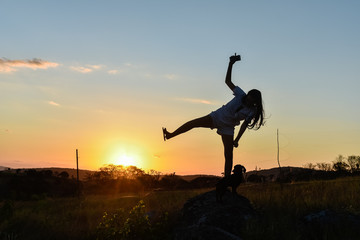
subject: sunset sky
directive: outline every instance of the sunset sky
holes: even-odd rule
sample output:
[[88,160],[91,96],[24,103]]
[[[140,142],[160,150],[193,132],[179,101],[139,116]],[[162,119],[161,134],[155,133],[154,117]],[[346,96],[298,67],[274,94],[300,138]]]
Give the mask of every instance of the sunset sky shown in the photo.
[[229,56],[235,53],[241,54],[243,60],[234,65],[232,81],[246,91],[256,88],[262,91],[267,124],[258,131],[247,130],[234,151],[234,164],[242,163],[248,169],[277,167],[276,130],[280,131],[280,163],[284,166],[302,166],[307,163],[331,162],[339,155],[360,155],[360,30],[360,1],[315,1],[311,0],[299,1],[126,1],[11,1],[3,0],[0,9],[1,32],[0,71],[0,166],[15,168],[50,167],[76,167],[75,150],[79,148],[79,168],[96,170],[105,164],[133,164],[145,170],[154,169],[164,173],[189,174],[222,174],[224,165],[223,148],[220,136],[210,129],[197,129],[166,142],[162,138],[162,126],[172,131],[186,121],[209,114],[233,98],[232,92],[224,83]]

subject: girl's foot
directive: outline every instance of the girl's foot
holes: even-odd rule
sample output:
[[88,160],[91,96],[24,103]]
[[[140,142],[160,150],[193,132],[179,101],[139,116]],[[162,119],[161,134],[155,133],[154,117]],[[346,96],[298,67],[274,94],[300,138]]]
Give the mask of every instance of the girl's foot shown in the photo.
[[174,137],[173,134],[173,133],[168,132],[166,128],[162,128],[164,141],[168,140],[173,137]]
[[168,132],[167,132],[166,128],[162,128],[164,141],[168,140],[167,139],[167,137],[166,136]]

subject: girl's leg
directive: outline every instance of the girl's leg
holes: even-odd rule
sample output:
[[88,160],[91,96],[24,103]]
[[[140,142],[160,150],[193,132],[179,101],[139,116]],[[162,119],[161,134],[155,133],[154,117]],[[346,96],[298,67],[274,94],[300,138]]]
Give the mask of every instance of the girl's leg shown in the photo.
[[165,139],[169,139],[178,135],[186,132],[194,128],[200,127],[209,128],[213,128],[213,123],[212,119],[210,115],[208,115],[206,116],[192,120],[187,122],[171,133],[166,130],[166,128],[163,129],[163,131]]
[[231,175],[231,173],[233,162],[233,135],[222,135],[222,139],[224,147],[225,162],[225,166],[224,173],[225,177],[227,177]]

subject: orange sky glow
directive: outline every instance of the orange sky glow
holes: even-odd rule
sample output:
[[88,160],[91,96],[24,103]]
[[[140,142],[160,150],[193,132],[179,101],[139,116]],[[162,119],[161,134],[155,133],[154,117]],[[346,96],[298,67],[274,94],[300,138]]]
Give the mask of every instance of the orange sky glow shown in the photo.
[[224,82],[229,56],[237,52],[243,59],[233,67],[233,82],[246,92],[254,88],[262,92],[267,124],[257,131],[247,129],[234,152],[234,164],[243,164],[248,170],[277,167],[277,154],[276,131],[280,132],[280,162],[282,166],[302,166],[308,163],[332,162],[338,155],[360,155],[360,111],[358,111],[360,80],[360,34],[358,30],[360,3],[355,1],[347,2],[295,2],[285,1],[269,2],[233,1],[225,5],[222,1],[210,3],[192,2],[191,6],[183,1],[155,3],[151,1],[112,1],[105,4],[100,0],[85,4],[81,1],[41,3],[30,1],[7,1],[0,10],[0,20],[5,23],[2,29],[0,67],[0,166],[15,168],[61,167],[76,168],[75,150],[79,149],[79,168],[97,170],[105,164],[134,165],[146,171],[152,169],[165,173],[188,174],[210,174],[221,175],[224,169],[224,159],[221,138],[213,129],[196,129],[168,141],[163,142],[162,127],[172,131],[187,121],[207,115],[232,99],[233,95]]

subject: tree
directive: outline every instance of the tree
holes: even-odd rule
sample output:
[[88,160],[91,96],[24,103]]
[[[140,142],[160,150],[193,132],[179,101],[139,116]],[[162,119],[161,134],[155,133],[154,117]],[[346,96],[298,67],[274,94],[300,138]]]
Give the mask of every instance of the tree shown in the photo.
[[146,173],[141,169],[140,169],[135,166],[128,166],[126,169],[126,177],[129,179],[135,179],[144,175]]
[[125,167],[121,165],[108,164],[103,167],[100,168],[101,176],[102,178],[107,179],[115,179],[123,177],[126,177],[126,169]]
[[348,156],[348,159],[347,157],[348,164],[352,173],[353,172],[359,171],[360,160],[360,156],[359,156],[351,155],[353,156]]
[[308,163],[304,165],[304,168],[313,169],[315,169],[316,165],[312,163]]
[[45,170],[41,171],[42,175],[46,177],[52,177],[53,176],[53,172],[50,170]]
[[67,171],[62,171],[62,172],[58,174],[58,176],[64,179],[68,179],[69,177],[69,175]]
[[341,155],[338,155],[338,156],[333,163],[333,170],[340,172],[344,172],[348,170],[349,169],[349,165],[344,162],[345,158]]
[[147,174],[151,176],[153,176],[151,177],[155,180],[153,181],[158,181],[160,180],[161,172],[160,172],[152,169],[148,171]]
[[323,162],[324,163],[317,163],[316,165],[319,170],[326,171],[331,171],[331,164]]

